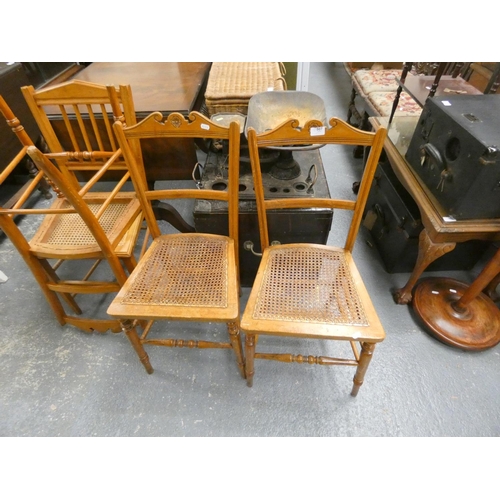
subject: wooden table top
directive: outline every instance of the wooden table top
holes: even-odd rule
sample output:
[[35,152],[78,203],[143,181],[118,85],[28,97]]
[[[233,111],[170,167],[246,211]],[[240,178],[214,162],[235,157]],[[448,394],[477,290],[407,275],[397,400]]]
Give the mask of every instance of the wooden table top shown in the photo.
[[146,115],[154,111],[169,112],[177,111],[186,114],[192,110],[199,94],[206,82],[211,63],[206,62],[94,62],[70,78],[105,85],[131,85],[135,108],[138,115]]

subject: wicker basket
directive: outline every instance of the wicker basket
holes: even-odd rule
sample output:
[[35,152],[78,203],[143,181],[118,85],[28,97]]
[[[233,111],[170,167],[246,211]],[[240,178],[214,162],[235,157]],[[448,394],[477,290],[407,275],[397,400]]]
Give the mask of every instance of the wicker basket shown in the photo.
[[281,63],[275,62],[214,62],[211,68],[205,94],[205,102],[210,116],[217,113],[237,112],[246,115],[249,99],[257,93],[272,90],[286,90],[286,83],[283,77],[285,73],[284,67]]

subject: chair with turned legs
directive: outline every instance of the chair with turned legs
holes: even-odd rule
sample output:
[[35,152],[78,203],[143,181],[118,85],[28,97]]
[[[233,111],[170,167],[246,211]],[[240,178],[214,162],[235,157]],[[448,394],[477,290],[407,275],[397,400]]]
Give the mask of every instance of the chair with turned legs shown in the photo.
[[[120,331],[120,322],[104,315],[98,317],[92,307],[92,312],[83,310],[77,298],[78,294],[93,294],[98,302],[105,294],[117,292],[121,285],[111,276],[109,281],[101,279],[96,280],[93,275],[97,267],[106,257],[85,221],[70,204],[60,186],[70,187],[81,196],[98,218],[103,229],[112,243],[113,251],[129,272],[135,267],[134,248],[141,228],[142,216],[139,203],[133,192],[102,192],[93,190],[100,178],[119,161],[121,152],[117,151],[104,153],[62,152],[48,155],[47,160],[63,178],[56,185],[48,178],[58,196],[49,206],[37,206],[36,189],[44,179],[45,170],[41,168],[22,195],[12,207],[0,207],[0,227],[16,248],[34,276],[57,319],[61,325],[70,324],[86,332],[111,330]],[[4,116],[21,143],[20,151],[7,167],[0,178],[0,184],[8,173],[27,155],[29,148],[37,149],[5,101],[0,96],[0,111]],[[64,162],[77,161],[85,165],[97,158],[101,166],[88,182],[81,184],[77,182],[73,172],[69,175],[58,169],[52,161]],[[123,186],[129,175],[122,163],[121,169],[122,181],[117,182],[117,187]],[[15,218],[19,216],[33,220],[35,224],[16,224]],[[88,271],[82,269],[87,262],[93,262]],[[39,156],[36,163],[39,168],[43,163]]]
[[[382,149],[386,131],[382,128],[376,133],[359,130],[336,118],[331,118],[326,128],[321,122],[313,120],[299,127],[299,120],[290,120],[272,130],[259,133],[249,127],[248,139],[259,221],[262,258],[241,322],[241,328],[245,335],[245,350],[247,385],[253,386],[255,359],[328,365],[343,365],[356,367],[351,395],[356,395],[362,383],[376,345],[385,338],[384,330],[355,264],[352,253],[366,201]],[[266,199],[266,190],[263,186],[259,153],[264,148],[296,147],[310,144],[324,145],[324,147],[359,146],[371,148],[357,195],[351,199],[306,197],[298,198]],[[314,208],[313,207],[352,211],[352,217],[344,247],[302,243],[281,244],[271,238],[268,232],[268,212],[283,209]],[[352,359],[326,356],[308,356],[270,352],[258,348],[258,340],[268,336],[277,337],[285,350],[289,339],[306,339],[311,342],[322,340],[350,343],[353,354]],[[337,175],[336,180],[340,182],[347,176]],[[325,171],[338,165],[325,165]]]
[[[128,127],[119,122],[115,122],[116,135],[129,167],[137,194],[153,239],[151,244],[126,282],[109,307],[107,313],[121,321],[124,330],[149,374],[153,370],[144,346],[152,346],[227,349],[233,349],[240,374],[244,377],[244,361],[239,326],[238,222],[239,125],[234,121],[229,127],[219,126],[197,112],[192,112],[187,119],[179,113],[173,113],[165,118],[157,111],[134,126]],[[148,190],[145,173],[141,163],[137,162],[130,145],[134,141],[152,138],[169,140],[185,137],[227,141],[229,151],[226,165],[223,169],[227,185],[227,190],[182,188],[168,182],[162,189]],[[169,201],[204,199],[225,201],[228,205],[228,222],[227,235],[180,232],[163,232],[154,215],[151,202],[156,199],[165,199]],[[162,331],[157,332],[151,327],[157,322],[159,331],[166,321],[183,321],[226,324],[230,341],[198,338],[187,340],[166,337]],[[149,323],[145,329],[139,328],[140,321]],[[126,92],[126,87],[121,87],[121,93]]]

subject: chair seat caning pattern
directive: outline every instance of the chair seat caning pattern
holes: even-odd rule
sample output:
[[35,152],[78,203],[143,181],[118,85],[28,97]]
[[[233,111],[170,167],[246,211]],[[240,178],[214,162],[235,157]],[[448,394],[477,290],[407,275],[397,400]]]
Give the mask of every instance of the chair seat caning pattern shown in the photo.
[[144,262],[121,302],[125,304],[134,304],[203,307],[228,307],[228,272],[227,265],[228,241],[186,234],[179,237],[172,238],[167,235],[161,236],[154,241],[148,257]]
[[[57,245],[63,244],[66,246],[95,245],[96,241],[88,227],[79,214],[63,214],[58,216],[50,234],[40,235],[41,240],[40,242],[37,234],[32,241],[32,244]],[[125,211],[129,208],[128,203],[111,203],[100,217],[99,222],[106,234],[110,234]],[[95,215],[103,205],[96,203],[89,203],[88,206]],[[72,206],[65,202],[62,204],[62,208],[68,208]]]
[[368,322],[343,253],[336,250],[304,248],[272,249],[262,283],[253,317],[257,319],[310,322],[367,326]]

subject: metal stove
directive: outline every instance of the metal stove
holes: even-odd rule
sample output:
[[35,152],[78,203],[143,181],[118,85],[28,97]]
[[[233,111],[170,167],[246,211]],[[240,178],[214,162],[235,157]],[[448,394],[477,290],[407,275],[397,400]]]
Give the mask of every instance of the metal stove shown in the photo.
[[[330,195],[320,153],[318,149],[309,151],[293,151],[293,159],[297,166],[295,177],[290,179],[278,179],[273,174],[279,166],[279,155],[274,155],[274,161],[268,161],[263,169],[263,181],[268,198],[297,197],[305,196],[327,199]],[[239,236],[241,284],[245,286],[252,286],[261,258],[245,247],[245,242],[252,242],[256,252],[260,252],[260,242],[255,198],[252,177],[243,146],[240,171]],[[331,226],[333,214],[333,209],[288,209],[270,215],[269,225],[271,238],[283,243],[308,242],[326,244]],[[227,205],[221,201],[199,200],[195,203],[194,214],[195,231],[219,234],[226,234],[227,222]],[[198,180],[201,188],[227,189],[227,166],[225,152],[210,152]]]
[[[313,118],[326,124],[323,101],[316,95],[305,92],[284,91],[258,93],[250,99],[245,123],[241,125],[239,208],[239,244],[240,274],[242,286],[252,286],[260,261],[260,242],[257,213],[247,141],[243,132],[251,125],[258,133],[275,127],[290,118],[298,119],[301,126]],[[305,145],[292,148],[264,149],[260,151],[262,175],[266,198],[303,197],[329,198],[330,194],[318,145]],[[333,214],[332,209],[287,209],[270,214],[269,223],[270,238],[282,243],[303,242],[326,244],[331,226]],[[200,188],[227,189],[227,145],[222,142],[209,151],[204,165],[199,171],[196,179]],[[194,222],[196,231],[220,234],[227,234],[227,205],[221,201],[197,200],[194,209]]]

